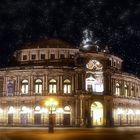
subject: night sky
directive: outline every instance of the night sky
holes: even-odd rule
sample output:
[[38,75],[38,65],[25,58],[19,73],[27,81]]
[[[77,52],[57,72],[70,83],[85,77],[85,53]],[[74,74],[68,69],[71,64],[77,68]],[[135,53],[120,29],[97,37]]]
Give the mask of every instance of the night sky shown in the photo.
[[106,45],[109,46],[111,53],[117,55],[123,59],[124,59],[124,70],[140,76],[140,0],[33,0],[1,0],[0,3],[0,66],[6,66],[9,58],[15,49],[19,47],[19,45],[24,43],[38,40],[44,38],[48,38],[52,37],[59,38],[72,42],[74,44],[79,45],[82,40],[83,30],[87,29],[93,32],[93,40],[98,40],[98,45],[103,49]]

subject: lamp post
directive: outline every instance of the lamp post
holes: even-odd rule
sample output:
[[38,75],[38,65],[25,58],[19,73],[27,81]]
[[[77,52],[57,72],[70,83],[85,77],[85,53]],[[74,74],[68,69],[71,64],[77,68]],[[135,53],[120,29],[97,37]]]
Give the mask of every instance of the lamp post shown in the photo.
[[48,132],[50,133],[54,133],[54,121],[53,114],[52,110],[54,106],[55,108],[58,104],[58,102],[52,98],[51,98],[45,102],[45,104],[48,108],[49,107],[50,112],[49,117],[49,121]]

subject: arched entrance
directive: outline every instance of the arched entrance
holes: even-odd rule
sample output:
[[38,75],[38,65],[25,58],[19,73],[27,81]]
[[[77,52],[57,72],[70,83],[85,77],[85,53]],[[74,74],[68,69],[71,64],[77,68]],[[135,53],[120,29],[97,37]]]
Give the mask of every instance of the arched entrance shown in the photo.
[[63,116],[64,112],[63,108],[57,108],[56,111],[56,125],[60,126],[63,125]]
[[10,106],[8,110],[8,125],[12,125],[13,123],[13,115],[15,112],[15,108],[12,106]]
[[97,102],[92,103],[91,106],[91,111],[90,109],[91,113],[91,122],[92,126],[99,126],[103,125],[103,107],[102,103],[95,101]]
[[25,106],[24,105],[21,109],[20,114],[20,119],[21,125],[26,125],[28,122],[28,108]]
[[71,106],[65,106],[64,109],[63,121],[63,125],[66,126],[70,126],[71,124],[71,113],[72,109],[71,111]]
[[36,106],[35,108],[34,115],[34,124],[36,125],[40,125],[41,123],[41,110],[40,106]]

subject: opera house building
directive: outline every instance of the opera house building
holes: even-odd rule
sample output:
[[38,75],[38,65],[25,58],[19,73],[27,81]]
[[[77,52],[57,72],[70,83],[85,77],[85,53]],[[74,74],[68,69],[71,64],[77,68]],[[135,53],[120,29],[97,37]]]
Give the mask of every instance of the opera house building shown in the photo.
[[70,126],[76,127],[113,126],[136,126],[140,125],[140,79],[136,76],[122,71],[122,59],[109,53],[107,49],[102,49],[98,46],[94,44],[89,44],[77,46],[73,45],[68,42],[56,38],[54,39],[46,39],[32,43],[28,43],[18,48],[14,53],[8,66],[0,68],[0,126],[48,126],[49,122],[49,115],[53,116],[54,125],[59,127]]

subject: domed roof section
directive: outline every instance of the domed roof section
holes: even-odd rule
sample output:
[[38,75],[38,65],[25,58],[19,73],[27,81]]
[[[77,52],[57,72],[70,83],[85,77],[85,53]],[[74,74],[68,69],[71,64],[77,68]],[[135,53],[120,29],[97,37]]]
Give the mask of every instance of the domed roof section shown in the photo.
[[100,52],[101,50],[101,49],[98,45],[91,42],[86,42],[85,44],[81,44],[80,46],[80,50],[86,52]]
[[68,42],[61,39],[53,38],[46,38],[48,39],[43,39],[35,42],[24,44],[26,45],[23,45],[17,49],[25,49],[40,48],[71,48],[75,49],[76,47],[76,46]]

